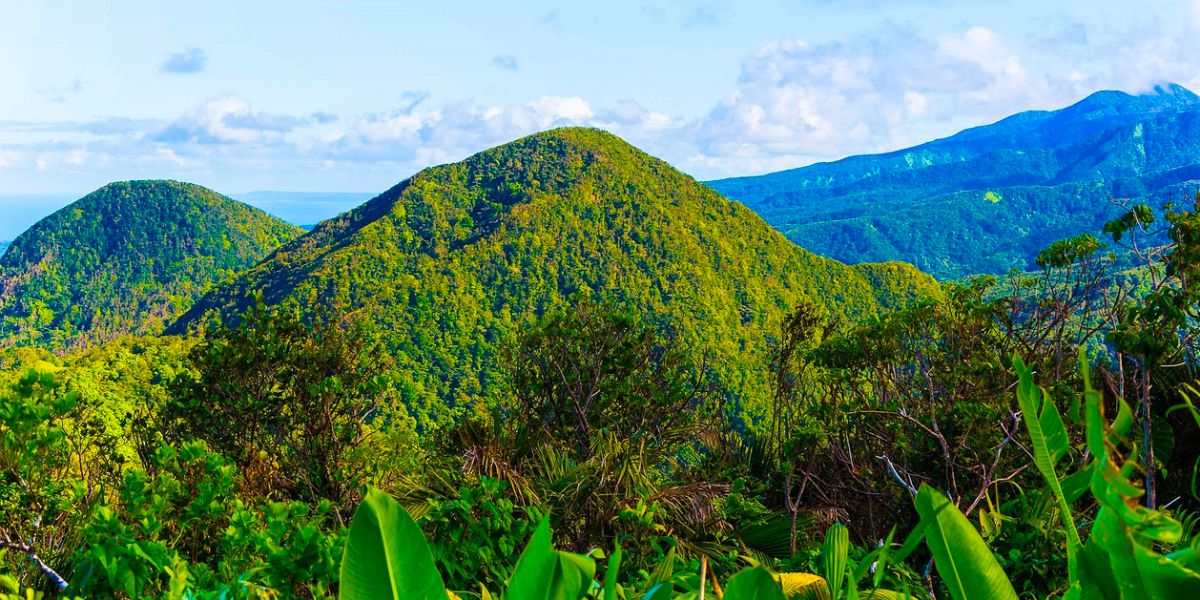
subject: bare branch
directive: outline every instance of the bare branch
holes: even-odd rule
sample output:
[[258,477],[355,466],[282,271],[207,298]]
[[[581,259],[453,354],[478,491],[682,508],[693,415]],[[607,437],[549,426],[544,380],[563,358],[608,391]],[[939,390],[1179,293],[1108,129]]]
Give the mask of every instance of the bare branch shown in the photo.
[[14,550],[26,554],[27,558],[37,566],[39,570],[57,586],[59,590],[65,590],[68,586],[68,582],[43,561],[36,553],[30,545],[12,541],[12,540],[6,537],[0,540],[0,548],[5,548]]

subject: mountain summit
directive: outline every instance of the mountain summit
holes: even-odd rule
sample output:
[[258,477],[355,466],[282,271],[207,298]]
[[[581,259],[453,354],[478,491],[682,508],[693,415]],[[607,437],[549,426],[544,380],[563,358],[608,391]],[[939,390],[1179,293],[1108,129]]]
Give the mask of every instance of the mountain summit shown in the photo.
[[791,239],[815,252],[849,262],[904,259],[941,278],[1032,267],[1037,251],[1052,241],[1087,231],[1096,232],[1120,210],[1111,200],[1135,197],[1159,204],[1191,198],[1200,184],[1200,97],[1179,85],[1166,85],[1139,96],[1116,91],[1098,92],[1063,110],[1026,112],[915,147],[883,154],[859,156],[761,176],[710,181],[712,188],[749,206]]
[[258,266],[207,295],[172,328],[178,332],[213,318],[233,321],[258,289],[268,304],[293,306],[312,316],[334,307],[353,312],[386,335],[401,368],[414,376],[413,388],[451,403],[480,395],[496,371],[495,350],[547,311],[568,308],[572,296],[612,300],[663,321],[699,352],[708,352],[721,380],[739,393],[765,390],[766,340],[777,331],[784,314],[805,299],[825,307],[834,317],[855,318],[937,292],[931,279],[905,264],[850,266],[814,255],[790,243],[744,206],[730,202],[689,177],[610,134],[599,130],[572,128],[544,132],[474,155],[463,162],[426,169],[345,215],[319,224],[312,232],[288,244]]
[[94,341],[104,341],[126,333],[155,333],[185,310],[210,285],[258,262],[278,245],[297,236],[302,231],[263,212],[196,185],[171,181],[129,181],[109,184],[41,220],[11,243],[0,259],[0,344],[35,342],[44,347],[62,349]]

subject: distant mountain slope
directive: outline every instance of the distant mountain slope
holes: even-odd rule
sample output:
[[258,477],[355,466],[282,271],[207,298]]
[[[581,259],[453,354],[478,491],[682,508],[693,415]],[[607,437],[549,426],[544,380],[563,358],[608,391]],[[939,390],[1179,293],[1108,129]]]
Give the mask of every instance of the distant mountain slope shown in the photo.
[[0,257],[2,257],[5,252],[10,244],[10,242],[6,241],[0,241]]
[[195,185],[170,181],[134,181],[109,184],[43,219],[17,238],[0,260],[0,344],[33,344],[58,349],[111,339],[125,333],[155,333],[189,307],[210,285],[253,265],[285,241],[295,238],[303,231],[251,207]]
[[751,212],[609,133],[588,129],[559,129],[531,136],[476,155],[460,163],[427,169],[342,217],[319,224],[312,232],[290,243],[255,268],[208,294],[171,329],[178,332],[212,318],[236,319],[252,290],[263,290],[267,304],[291,304],[313,315],[334,304],[352,310],[385,334],[418,393],[452,402],[478,398],[495,374],[495,349],[548,310],[565,307],[571,295],[614,299],[636,309],[666,318],[685,344],[712,354],[709,363],[725,383],[743,395],[761,394],[765,388],[766,346],[785,313],[804,298],[826,307],[834,316],[849,319],[871,315],[885,307],[940,293],[931,278],[904,264],[851,267],[815,255],[790,243]]
[[1028,112],[909,149],[879,155],[859,156],[766,175],[712,181],[708,185],[756,211],[793,241],[817,253],[849,262],[905,260],[940,278],[1031,267],[1037,251],[1053,240],[1098,229],[1119,211],[1110,199],[1140,197],[1155,203],[1191,200],[1200,186],[1200,97],[1174,84],[1137,97],[1114,91],[1099,92],[1063,110]]

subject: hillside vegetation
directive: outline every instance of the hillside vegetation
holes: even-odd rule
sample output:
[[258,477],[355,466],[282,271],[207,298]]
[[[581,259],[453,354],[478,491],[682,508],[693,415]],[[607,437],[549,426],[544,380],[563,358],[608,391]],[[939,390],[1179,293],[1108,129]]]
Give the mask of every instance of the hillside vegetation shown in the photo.
[[[609,134],[591,129],[557,129],[425,171],[306,235],[195,186],[166,182],[116,183],[41,224],[11,247],[4,260],[38,256],[11,292],[40,303],[119,298],[118,275],[144,298],[170,297],[164,289],[200,290],[193,275],[225,276],[204,248],[233,249],[253,238],[265,259],[213,285],[164,335],[122,336],[74,352],[63,330],[0,346],[0,600],[71,598],[649,600],[1140,598],[1193,598],[1200,590],[1200,211],[1134,206],[1102,225],[1104,240],[1084,232],[1050,244],[1035,254],[1036,270],[939,283],[904,263],[845,264],[801,250],[748,210]],[[128,329],[160,328],[164,314],[118,304]],[[179,258],[167,284],[152,279],[165,255]]]
[[608,133],[589,129],[559,129],[531,136],[476,155],[460,163],[427,169],[344,216],[319,224],[312,232],[282,247],[266,261],[209,293],[171,329],[178,333],[211,317],[232,323],[250,303],[250,294],[261,289],[266,305],[293,305],[312,317],[334,306],[377,328],[398,358],[397,368],[414,378],[416,393],[433,394],[452,403],[465,402],[488,391],[496,365],[496,349],[548,311],[564,309],[573,296],[609,300],[653,318],[707,358],[718,380],[741,398],[762,396],[768,341],[789,309],[804,300],[820,305],[831,318],[851,322],[940,292],[931,279],[905,264],[851,267],[812,254],[790,243],[743,206],[728,201],[687,176]]
[[257,263],[276,247],[300,234],[301,230],[253,208],[196,185],[169,181],[135,181],[110,184],[41,220],[15,240],[0,259],[0,344],[33,344],[58,350],[111,339],[127,333],[158,333],[170,321],[185,311],[209,286]]
[[896,260],[907,261],[942,280],[980,273],[1002,273],[1011,268],[1034,270],[1037,252],[1053,241],[1085,232],[1099,235],[1103,224],[1128,210],[1114,199],[1133,204],[1144,201],[1155,207],[1189,201],[1200,186],[1200,97],[1174,84],[1137,97],[1114,91],[1099,92],[1063,110],[1026,112],[940,140],[885,154],[860,156],[767,175],[710,181],[712,188],[749,206],[794,242],[818,254],[851,263]]

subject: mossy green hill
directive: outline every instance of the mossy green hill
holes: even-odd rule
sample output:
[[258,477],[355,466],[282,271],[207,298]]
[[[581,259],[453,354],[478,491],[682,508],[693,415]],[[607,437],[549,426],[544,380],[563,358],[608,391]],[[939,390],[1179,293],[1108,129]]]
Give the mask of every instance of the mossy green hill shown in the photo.
[[722,382],[741,396],[764,392],[767,347],[784,314],[805,299],[825,307],[832,316],[847,320],[868,316],[916,297],[939,293],[931,277],[900,263],[852,267],[814,255],[790,243],[755,214],[615,136],[598,130],[571,128],[540,133],[472,156],[463,162],[427,169],[348,213],[318,225],[312,232],[284,246],[261,264],[205,296],[173,327],[176,332],[213,319],[235,320],[255,290],[262,290],[267,305],[291,304],[312,315],[333,306],[352,311],[386,335],[403,371],[413,374],[413,392],[457,403],[478,397],[495,373],[496,348],[547,311],[567,307],[572,296],[611,300],[664,321],[696,352],[707,352]]
[[0,344],[36,344],[44,348],[64,349],[114,338],[127,333],[156,333],[190,306],[211,285],[259,262],[271,251],[303,231],[252,207],[196,185],[171,181],[134,181],[109,184],[43,219],[12,242],[0,260]]

